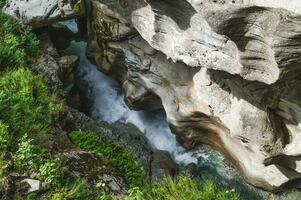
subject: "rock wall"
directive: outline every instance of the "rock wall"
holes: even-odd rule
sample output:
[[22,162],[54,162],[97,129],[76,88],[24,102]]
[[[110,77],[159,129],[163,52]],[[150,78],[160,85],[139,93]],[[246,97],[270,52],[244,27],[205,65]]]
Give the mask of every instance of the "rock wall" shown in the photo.
[[234,1],[220,0],[137,0],[92,0],[87,2],[88,34],[88,56],[98,65],[99,69],[107,73],[115,74],[122,81],[126,101],[132,109],[155,109],[163,107],[166,112],[171,128],[183,146],[189,149],[196,148],[202,144],[208,144],[220,152],[234,164],[248,183],[266,190],[274,191],[298,182],[301,177],[300,147],[301,139],[301,102],[300,84],[301,56],[301,8],[297,1],[282,1],[238,0]]
[[79,17],[85,15],[85,5],[84,0],[25,0],[7,0],[6,4],[3,8],[4,12],[10,15],[19,20],[24,24],[30,25],[35,28],[38,28],[46,26],[58,21],[70,19],[75,17]]

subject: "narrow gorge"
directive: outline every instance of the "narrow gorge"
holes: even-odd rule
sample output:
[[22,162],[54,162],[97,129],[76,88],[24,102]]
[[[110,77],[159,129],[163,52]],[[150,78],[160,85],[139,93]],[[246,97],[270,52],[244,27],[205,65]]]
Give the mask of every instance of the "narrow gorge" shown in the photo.
[[[180,172],[188,173],[195,171],[193,176],[214,178],[223,185],[229,185],[245,199],[299,199],[301,195],[301,110],[301,3],[297,0],[219,0],[71,0],[67,1],[55,0],[8,0],[3,8],[3,12],[31,27],[37,33],[43,32],[47,29],[49,36],[60,55],[65,56],[72,55],[79,58],[72,72],[74,77],[70,83],[63,85],[68,105],[86,114],[94,120],[111,126],[118,130],[116,135],[108,133],[105,137],[112,137],[119,141],[125,138],[126,144],[145,165],[144,170],[154,172],[154,176],[174,175]],[[122,132],[135,131],[139,136],[136,141]],[[78,129],[86,126],[79,121],[70,124]],[[45,72],[43,66],[35,70]],[[152,163],[156,163],[157,167],[152,168]],[[161,159],[155,161],[154,155]],[[146,150],[139,150],[143,146]]]

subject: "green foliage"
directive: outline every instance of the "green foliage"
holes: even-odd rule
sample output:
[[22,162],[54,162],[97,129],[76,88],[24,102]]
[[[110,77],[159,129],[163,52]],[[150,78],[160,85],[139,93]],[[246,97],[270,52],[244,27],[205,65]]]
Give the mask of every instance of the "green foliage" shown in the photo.
[[54,98],[56,97],[50,95],[45,84],[40,76],[36,75],[31,71],[23,68],[18,68],[20,69],[5,71],[0,78],[0,119],[7,124],[13,125],[15,131],[21,136],[27,133],[30,136],[40,134],[48,134],[52,132],[52,121],[53,117],[61,107],[61,104]]
[[61,169],[61,164],[59,159],[57,158],[52,159],[51,156],[44,152],[36,145],[32,143],[34,140],[28,138],[26,133],[19,141],[17,150],[13,157],[15,167],[19,172],[28,173],[32,171],[37,171],[38,178],[44,182],[53,185],[59,185],[62,176]]
[[0,9],[5,5],[6,1],[7,0],[0,0]]
[[[38,175],[39,179],[47,183],[54,184],[58,184],[61,175],[60,164],[57,159],[54,159],[47,151],[43,149],[42,144],[46,141],[45,139],[54,132],[53,118],[58,112],[61,107],[60,102],[53,96],[49,93],[47,88],[41,77],[35,74],[28,69],[22,68],[17,68],[4,71],[0,74],[0,138],[1,150],[10,147],[10,151],[14,152],[12,159],[16,170],[20,172],[28,174],[34,172]],[[6,124],[10,124],[10,133]]]
[[135,160],[133,156],[130,152],[126,152],[112,141],[106,141],[100,137],[95,134],[89,132],[81,131],[76,131],[69,134],[72,142],[78,147],[82,149],[87,151],[91,151],[103,154],[111,163],[121,174],[125,180],[127,184],[131,187],[139,186],[143,184],[145,178],[144,172],[140,164]]
[[5,66],[9,67],[18,66],[22,66],[26,65],[26,53],[25,55],[24,49],[21,49],[19,48],[20,44],[19,38],[11,34],[6,34],[0,41],[0,66]]
[[96,190],[92,190],[88,188],[86,182],[83,180],[79,179],[74,183],[68,183],[63,187],[58,188],[41,198],[41,199],[62,200],[113,200],[118,199],[113,196],[102,192],[98,193]]
[[33,139],[29,139],[26,133],[19,141],[18,146],[18,148],[16,152],[13,156],[14,164],[15,162],[15,167],[20,171],[24,172],[24,170],[38,168],[38,163],[40,159],[40,152],[38,152],[38,149],[32,143]]
[[61,172],[61,163],[59,159],[57,157],[56,159],[52,159],[46,160],[46,162],[39,166],[39,171],[38,175],[41,180],[44,180],[44,182],[50,184],[55,185],[59,185],[61,180],[62,175],[63,176]]
[[129,191],[129,195],[124,200],[238,200],[241,198],[237,194],[221,188],[217,186],[214,182],[210,181],[206,181],[202,186],[199,186],[196,181],[184,176],[179,176],[175,181],[171,178],[167,178],[162,181],[154,182],[151,184],[145,185],[142,189],[134,188]]
[[[32,33],[30,28],[21,24],[20,22],[8,16],[1,11],[0,12],[0,69],[6,67],[12,67],[25,66],[27,63],[27,56],[34,57],[38,55],[38,51],[39,41],[36,36]],[[2,3],[3,5],[3,0],[0,4],[0,7]]]
[[8,126],[1,121],[0,122],[0,151],[6,150],[9,145],[10,145],[11,141],[11,135],[10,135],[8,130]]

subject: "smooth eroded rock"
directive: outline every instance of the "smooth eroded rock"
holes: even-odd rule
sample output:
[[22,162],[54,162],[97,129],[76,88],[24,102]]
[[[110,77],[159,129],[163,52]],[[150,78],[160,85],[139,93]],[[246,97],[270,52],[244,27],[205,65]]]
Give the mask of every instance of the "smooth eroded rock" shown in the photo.
[[[155,105],[162,105],[165,111],[172,130],[182,145],[188,149],[196,148],[202,144],[208,144],[229,159],[248,183],[272,192],[288,186],[298,187],[301,177],[300,149],[301,127],[301,102],[299,82],[301,71],[301,10],[298,2],[252,0],[248,1],[182,0],[163,1],[147,0],[132,0],[118,1],[92,0],[90,4],[88,23],[88,55],[101,70],[107,73],[116,74],[123,85],[126,101],[133,108],[142,109],[151,102]],[[117,27],[123,27],[120,33]]]
[[25,0],[27,1],[21,0],[8,0],[6,4],[3,9],[5,13],[6,13],[17,19],[21,20],[23,24],[29,25],[35,28],[42,27],[49,25],[55,22],[65,20],[82,16],[85,14],[85,5],[84,0]]

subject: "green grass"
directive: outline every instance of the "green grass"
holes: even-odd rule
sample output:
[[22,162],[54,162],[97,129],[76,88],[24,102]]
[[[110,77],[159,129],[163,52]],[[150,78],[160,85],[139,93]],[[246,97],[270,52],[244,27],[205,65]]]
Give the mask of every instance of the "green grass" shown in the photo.
[[78,147],[84,150],[89,151],[100,153],[106,157],[110,162],[121,174],[125,180],[126,183],[131,187],[141,186],[144,182],[145,178],[144,172],[142,167],[136,160],[130,152],[126,152],[112,141],[108,141],[103,139],[95,134],[85,131],[76,131],[69,134],[71,141]]
[[51,134],[53,125],[53,116],[57,113],[61,106],[57,99],[48,92],[48,90],[41,77],[33,73],[31,70],[23,68],[19,68],[14,70],[8,70],[2,73],[0,77],[0,119],[6,124],[12,125],[14,136],[28,134],[29,137],[36,135]]
[[190,178],[183,176],[178,176],[176,179],[166,178],[162,181],[154,182],[143,187],[142,189],[136,188],[130,191],[129,196],[124,199],[129,200],[238,200],[241,198],[237,194],[229,191],[223,188],[218,186],[217,184],[212,181],[208,180],[200,186],[196,181]]
[[[39,41],[36,36],[32,33],[30,28],[21,24],[20,22],[8,16],[1,11],[0,12],[0,70],[9,67],[16,67],[23,66],[27,65],[28,61],[27,57],[34,57],[38,55],[39,50],[38,45],[39,47]],[[0,5],[4,3],[1,0]]]
[[1,121],[0,122],[0,151],[2,151],[6,150],[12,140],[11,135],[10,135],[8,130],[8,126]]
[[130,189],[127,195],[123,197],[117,197],[113,195],[107,194],[102,192],[98,193],[87,188],[85,183],[83,180],[79,180],[74,183],[65,185],[65,186],[57,189],[45,195],[40,199],[65,200],[115,200],[119,199],[128,200],[239,200],[241,199],[238,194],[235,193],[220,187],[215,183],[209,180],[204,182],[201,186],[195,181],[187,177],[183,176],[179,176],[179,177],[175,179],[169,178],[165,178],[164,180],[146,184],[142,187],[137,187]]
[[[131,154],[123,151],[115,144],[110,141],[105,141],[100,137],[92,133],[84,131],[75,131],[70,134],[71,141],[78,147],[87,151],[97,152],[102,154],[111,161],[112,165],[119,170],[131,187],[128,196],[124,197],[125,200],[240,200],[239,196],[235,193],[229,191],[209,180],[205,182],[202,186],[199,186],[196,181],[184,176],[180,176],[174,180],[171,178],[167,178],[162,181],[149,182],[144,176],[140,166],[136,162]],[[104,196],[103,195],[93,199],[111,199],[115,197],[108,195]]]
[[50,154],[47,149],[40,145],[46,143],[48,140],[50,135],[55,131],[53,127],[53,118],[59,110],[61,106],[60,102],[48,92],[48,89],[40,76],[35,74],[28,69],[22,68],[8,69],[0,73],[0,149],[3,151],[9,151],[13,153],[12,159],[14,168],[17,172],[29,174],[35,172],[42,181],[49,183],[58,183],[59,172],[58,165],[55,157]]

